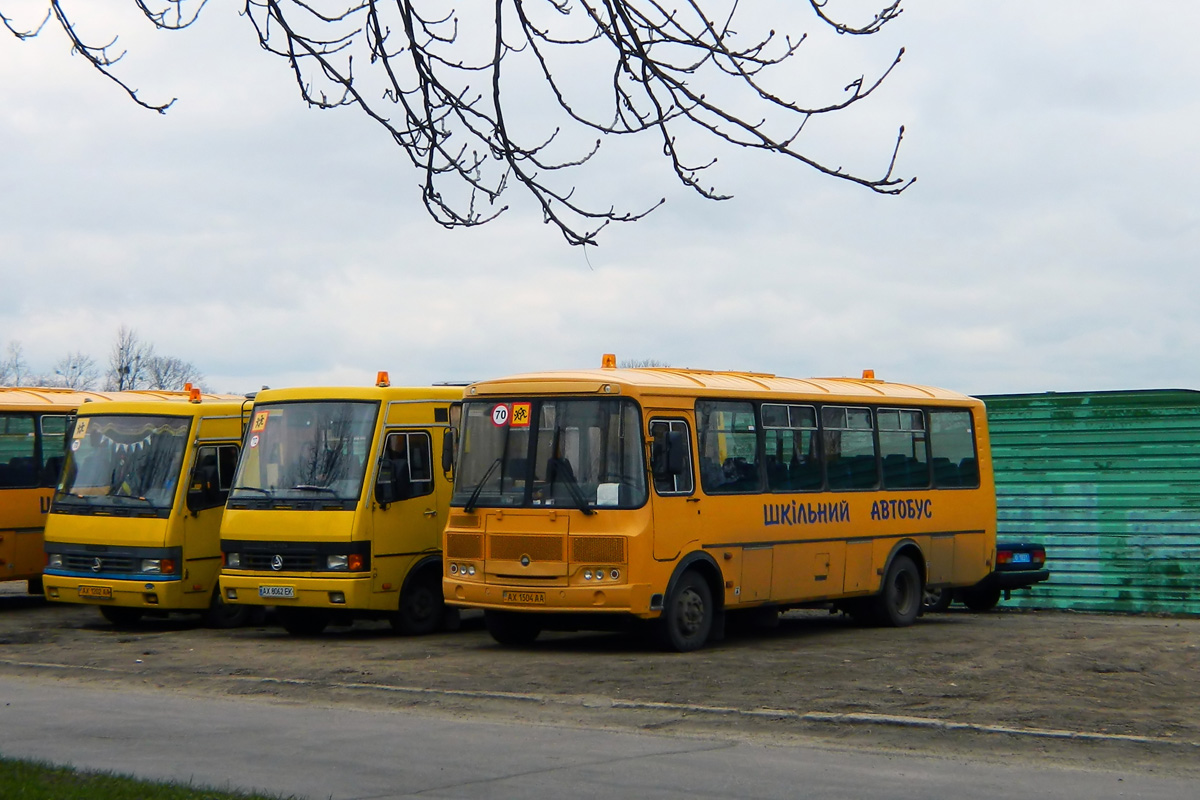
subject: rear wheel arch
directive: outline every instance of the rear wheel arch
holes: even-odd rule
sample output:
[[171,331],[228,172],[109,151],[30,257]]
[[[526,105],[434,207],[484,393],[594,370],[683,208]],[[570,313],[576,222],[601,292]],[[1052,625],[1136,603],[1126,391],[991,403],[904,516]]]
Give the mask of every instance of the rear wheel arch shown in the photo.
[[880,589],[883,589],[883,580],[897,557],[902,555],[908,557],[916,566],[922,587],[927,583],[927,576],[925,555],[918,544],[914,540],[906,538],[896,543],[889,554],[879,575],[880,579]]
[[922,567],[920,549],[914,545],[910,547],[900,543],[893,551],[883,572],[880,590],[872,596],[864,610],[866,619],[879,626],[902,627],[910,625],[921,615],[924,599],[924,571]]

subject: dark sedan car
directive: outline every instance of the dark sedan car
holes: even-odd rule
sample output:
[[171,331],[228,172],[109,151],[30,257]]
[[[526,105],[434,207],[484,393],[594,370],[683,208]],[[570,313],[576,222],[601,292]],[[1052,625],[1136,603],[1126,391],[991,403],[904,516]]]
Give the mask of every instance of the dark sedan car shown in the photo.
[[988,576],[974,586],[955,589],[926,589],[923,604],[924,612],[946,611],[952,602],[959,601],[972,611],[989,611],[997,605],[1002,595],[1007,599],[1011,591],[1027,587],[1048,579],[1050,574],[1046,566],[1046,555],[1044,546],[1028,542],[997,542],[996,568]]

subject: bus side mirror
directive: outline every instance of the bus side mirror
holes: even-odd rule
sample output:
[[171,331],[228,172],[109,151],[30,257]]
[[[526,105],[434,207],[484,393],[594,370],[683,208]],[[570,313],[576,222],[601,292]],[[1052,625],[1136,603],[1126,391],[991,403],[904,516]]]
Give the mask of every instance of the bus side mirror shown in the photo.
[[394,465],[391,461],[386,459],[380,463],[375,485],[375,498],[378,505],[385,506],[395,502],[399,499],[396,485]]
[[187,493],[186,504],[189,511],[194,513],[218,506],[223,502],[218,485],[218,471],[216,466],[201,466],[194,470],[192,479]]
[[684,474],[686,469],[687,442],[683,431],[661,431],[654,436],[651,453],[651,462],[653,474],[657,476],[672,476]]
[[453,428],[448,428],[444,431],[441,454],[442,470],[445,474],[451,472],[454,466],[455,450],[455,437]]

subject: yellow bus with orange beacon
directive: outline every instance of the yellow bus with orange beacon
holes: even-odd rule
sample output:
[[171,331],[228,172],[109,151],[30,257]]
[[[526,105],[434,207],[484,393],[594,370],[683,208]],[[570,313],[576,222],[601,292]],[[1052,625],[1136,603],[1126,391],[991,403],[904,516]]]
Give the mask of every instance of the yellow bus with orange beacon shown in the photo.
[[0,581],[27,580],[30,594],[42,593],[42,571],[44,563],[43,532],[53,490],[58,480],[63,460],[66,433],[77,408],[85,402],[108,399],[103,393],[39,387],[0,387]]
[[386,372],[380,372],[376,386],[263,390],[256,395],[243,456],[230,494],[221,533],[224,567],[221,584],[226,603],[275,607],[277,619],[293,635],[317,635],[330,624],[351,623],[355,618],[387,619],[399,633],[420,634],[457,625],[458,611],[445,608],[441,590],[441,535],[451,488],[443,456],[453,413],[462,397],[463,386],[391,387]]
[[174,612],[200,613],[211,627],[232,627],[247,620],[246,609],[225,607],[217,590],[221,562],[219,524],[238,458],[249,401],[229,396],[203,395],[194,388],[187,393],[139,393],[143,399],[81,405],[69,439],[66,460],[46,525],[44,585],[48,601],[94,605],[114,626],[131,626],[147,615],[159,616]]
[[663,647],[683,653],[722,637],[727,616],[747,609],[758,619],[792,607],[827,607],[879,625],[907,626],[919,615],[924,587],[967,587],[991,572],[995,555],[996,508],[984,406],[980,401],[948,390],[861,378],[794,379],[762,374],[659,368],[617,369],[615,357],[606,354],[601,369],[527,374],[471,384],[464,397],[450,514],[444,536],[443,594],[452,606],[483,608],[488,631],[501,644],[529,643],[543,630],[611,629],[634,620],[649,621]]

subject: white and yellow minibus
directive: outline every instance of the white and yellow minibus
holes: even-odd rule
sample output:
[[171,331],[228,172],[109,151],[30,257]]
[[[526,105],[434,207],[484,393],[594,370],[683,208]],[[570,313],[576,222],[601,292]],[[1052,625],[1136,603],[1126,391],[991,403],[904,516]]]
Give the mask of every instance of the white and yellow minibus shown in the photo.
[[248,401],[227,396],[205,395],[194,389],[187,393],[144,393],[143,399],[82,405],[70,434],[66,459],[46,524],[44,586],[48,601],[91,604],[115,626],[131,626],[147,615],[161,616],[174,612],[200,613],[212,627],[231,627],[246,621],[246,609],[225,607],[217,590],[221,561],[219,523],[238,458]]
[[0,581],[27,580],[29,593],[42,593],[42,572],[45,560],[43,531],[64,459],[66,437],[78,408],[86,403],[135,399],[186,398],[186,393],[159,391],[97,392],[54,387],[0,387]]
[[991,572],[994,558],[996,513],[984,405],[953,391],[863,378],[793,379],[761,374],[658,368],[618,369],[610,355],[601,369],[529,374],[474,383],[465,392],[449,520],[444,535],[443,593],[451,606],[483,608],[488,631],[501,643],[529,643],[544,629],[607,629],[630,620],[650,620],[663,646],[678,651],[693,650],[722,635],[727,615],[753,608],[758,616],[793,607],[831,607],[882,625],[909,626],[920,612],[923,587],[969,587]]
[[387,619],[399,633],[420,634],[455,625],[458,611],[445,609],[441,591],[441,530],[445,521],[451,483],[443,466],[443,449],[451,423],[451,410],[462,398],[462,386],[393,387],[382,372],[375,386],[263,390],[256,395],[243,455],[227,504],[221,535],[225,561],[221,584],[226,603],[274,607],[279,622],[293,635],[316,635],[330,625],[366,618]]

